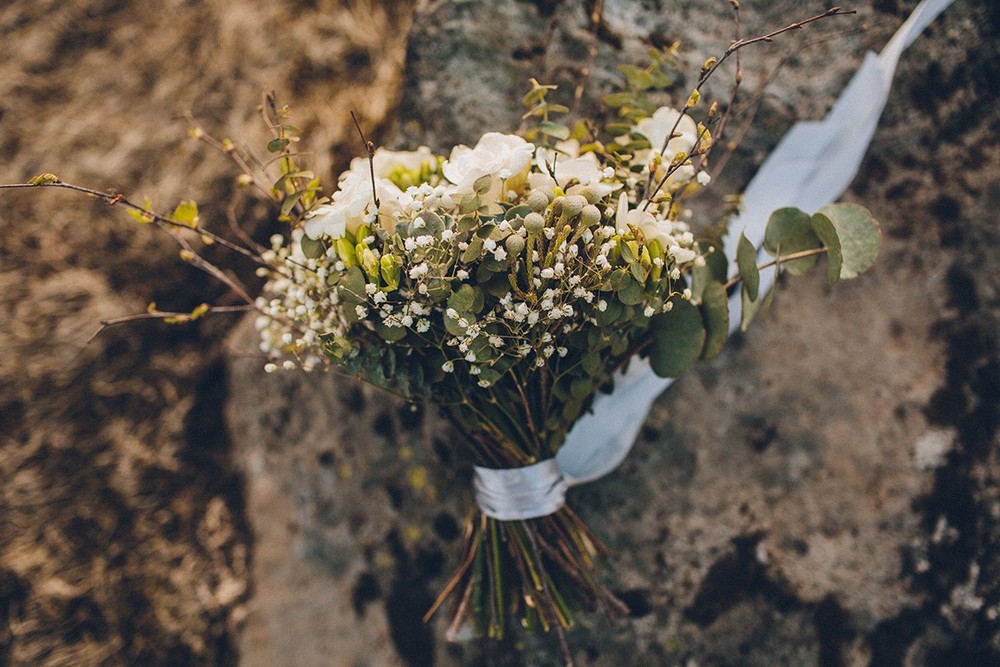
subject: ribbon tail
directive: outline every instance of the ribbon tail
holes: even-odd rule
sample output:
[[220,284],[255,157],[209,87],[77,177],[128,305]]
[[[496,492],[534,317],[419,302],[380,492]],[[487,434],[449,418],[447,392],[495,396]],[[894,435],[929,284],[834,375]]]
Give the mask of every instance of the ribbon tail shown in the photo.
[[[811,212],[836,200],[854,179],[873,136],[888,97],[896,65],[901,54],[932,21],[951,4],[953,0],[924,0],[912,13],[878,56],[868,52],[862,65],[825,119],[798,123],[788,132],[751,181],[744,196],[744,211],[733,223],[724,244],[727,257],[734,257],[740,230],[759,248],[771,210],[784,206],[795,206]],[[592,413],[582,417],[572,429],[556,458],[569,486],[596,479],[614,470],[627,455],[653,402],[674,380],[656,377],[645,361],[635,359],[627,375],[616,376],[616,389],[611,395],[599,395],[594,401]],[[730,301],[731,332],[739,326],[742,303],[737,293]],[[773,271],[761,274],[761,290],[766,291],[773,286]]]

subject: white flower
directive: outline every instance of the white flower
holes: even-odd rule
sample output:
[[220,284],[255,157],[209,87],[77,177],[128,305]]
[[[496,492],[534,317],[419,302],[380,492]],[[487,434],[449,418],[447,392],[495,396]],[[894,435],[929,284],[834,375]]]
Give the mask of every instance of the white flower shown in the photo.
[[[305,223],[305,232],[311,238],[315,239],[325,235],[335,238],[343,237],[346,231],[354,234],[359,225],[375,213],[370,168],[367,157],[359,157],[352,160],[350,168],[339,177],[338,189],[332,196],[331,202],[314,210]],[[416,151],[389,151],[381,148],[376,150],[373,161],[376,182],[375,187],[380,203],[378,219],[383,221],[390,232],[394,227],[395,215],[412,204],[413,197],[402,190],[390,178],[419,171],[423,164],[436,164],[436,157],[425,146]]]
[[676,241],[673,235],[674,227],[671,222],[657,218],[647,211],[642,210],[642,202],[634,209],[629,209],[628,201],[626,196],[623,192],[619,199],[618,208],[616,212],[616,228],[619,233],[625,233],[631,225],[639,229],[647,242],[654,239],[658,241],[662,248],[676,247]]
[[[643,136],[650,142],[652,150],[660,153],[669,159],[679,152],[689,153],[697,140],[697,126],[690,116],[685,114],[678,122],[681,113],[671,107],[660,107],[652,115],[639,121],[633,131]],[[674,136],[667,142],[667,138],[672,129]],[[676,130],[673,129],[676,124]]]
[[669,253],[678,264],[682,264],[693,261],[698,255],[693,250],[675,245],[669,247]]
[[[458,194],[472,194],[474,182],[485,176],[494,176],[496,181],[487,195],[495,202],[500,196],[500,179],[504,178],[516,181],[524,178],[530,167],[534,147],[519,136],[490,132],[483,135],[473,149],[463,145],[455,146],[449,158],[441,167],[446,178],[455,185]],[[513,189],[509,182],[506,189]]]

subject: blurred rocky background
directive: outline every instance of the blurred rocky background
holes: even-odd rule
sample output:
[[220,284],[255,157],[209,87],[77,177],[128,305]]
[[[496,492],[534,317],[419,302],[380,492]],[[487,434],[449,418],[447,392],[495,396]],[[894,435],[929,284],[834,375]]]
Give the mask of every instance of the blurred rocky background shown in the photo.
[[[782,282],[774,311],[717,359],[690,373],[657,402],[628,461],[610,477],[572,492],[570,502],[615,552],[605,578],[633,610],[617,622],[586,614],[569,636],[579,665],[1000,665],[1000,436],[1000,252],[1000,6],[959,0],[904,55],[879,133],[847,199],[865,203],[883,223],[886,245],[873,273],[829,291],[820,276]],[[450,433],[430,411],[412,409],[370,389],[332,376],[262,373],[249,323],[213,316],[185,328],[145,322],[111,328],[85,345],[100,319],[142,311],[150,300],[171,311],[233,297],[178,259],[173,241],[110,207],[64,191],[0,192],[0,665],[548,665],[560,661],[553,639],[513,636],[501,644],[444,642],[444,616],[425,626],[420,618],[457,563],[463,525],[473,506]],[[689,83],[704,58],[726,47],[734,30],[728,2],[608,2],[596,27],[591,3],[566,1],[149,3],[7,2],[0,19],[0,182],[20,182],[44,170],[96,188],[113,188],[168,210],[182,197],[198,200],[204,221],[224,232],[231,216],[260,239],[277,230],[273,210],[238,191],[226,159],[186,137],[188,109],[208,131],[258,149],[267,136],[255,110],[264,89],[291,105],[314,164],[329,181],[359,150],[347,112],[354,108],[379,144],[444,148],[489,130],[516,127],[527,77],[559,83],[566,96],[586,77],[585,112],[616,84],[616,64],[641,60],[646,48],[682,39]],[[744,112],[758,115],[715,192],[737,191],[794,120],[822,117],[868,49],[879,50],[917,2],[864,0],[855,17],[837,18],[744,52]],[[757,34],[820,11],[823,4],[784,1],[743,4],[743,34]],[[724,98],[730,81],[721,75],[711,93]],[[705,222],[721,202],[705,197]],[[248,267],[238,277],[256,286]]]

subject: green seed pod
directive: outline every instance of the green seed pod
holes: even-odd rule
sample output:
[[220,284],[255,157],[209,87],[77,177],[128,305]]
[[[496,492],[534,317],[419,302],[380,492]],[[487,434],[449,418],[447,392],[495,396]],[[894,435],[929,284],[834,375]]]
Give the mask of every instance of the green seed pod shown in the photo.
[[545,226],[545,219],[539,212],[530,212],[524,219],[524,225],[528,232],[534,234],[541,233]]
[[568,195],[563,198],[564,200],[562,214],[564,219],[572,219],[579,215],[583,209],[588,203],[585,197],[578,195]]
[[525,240],[520,235],[515,233],[508,236],[505,241],[505,246],[507,251],[511,257],[516,257],[525,249]]
[[598,188],[591,186],[587,186],[578,192],[580,195],[584,197],[589,204],[596,204],[602,197]]
[[589,204],[581,210],[581,224],[585,227],[593,227],[599,224],[601,220],[601,212],[599,208],[593,204]]
[[527,204],[531,210],[539,212],[543,210],[547,207],[551,200],[548,194],[541,190],[536,189],[530,192],[527,199]]

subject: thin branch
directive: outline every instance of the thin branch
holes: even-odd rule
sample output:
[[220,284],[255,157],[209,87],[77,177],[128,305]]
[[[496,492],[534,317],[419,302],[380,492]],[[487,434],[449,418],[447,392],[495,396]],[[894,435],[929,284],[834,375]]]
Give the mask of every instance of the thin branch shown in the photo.
[[[116,325],[151,319],[167,319],[174,318],[180,321],[189,321],[195,319],[191,313],[158,311],[154,310],[100,321],[100,327],[87,339],[86,344],[90,343],[108,328]],[[239,306],[208,306],[206,310],[198,316],[199,318],[210,313],[225,313],[248,312],[256,309],[248,304]]]
[[[828,17],[855,14],[855,10],[844,10],[839,7],[832,7],[824,12],[800,21],[795,22],[766,34],[757,37],[737,40],[731,43],[724,53],[709,66],[702,69],[697,83],[692,91],[692,95],[696,94],[700,95],[703,86],[726,60],[741,49],[752,44],[763,42],[772,42],[773,38],[787,32],[800,29],[807,25]],[[666,136],[665,143],[661,153],[666,149],[666,145],[674,136],[681,121],[685,116],[689,116],[689,105],[685,105],[684,109],[680,112],[671,130]],[[670,174],[677,170],[679,166],[668,173],[647,196],[647,207],[662,188]]]
[[249,177],[255,188],[267,199],[273,200],[277,199],[273,191],[255,175],[254,170],[244,156],[237,150],[235,145],[228,140],[221,142],[206,132],[189,109],[184,111],[183,116],[191,126],[189,133],[193,138],[206,144],[229,157],[245,175]]
[[179,222],[150,210],[131,201],[122,194],[111,191],[100,191],[90,188],[69,183],[57,179],[34,183],[12,184],[0,184],[0,189],[41,188],[46,187],[61,188],[83,193],[103,200],[109,205],[121,205],[127,208],[150,216],[152,222],[159,223],[167,227],[190,230],[206,237],[214,242],[249,258],[256,263],[263,266],[271,266],[252,251],[232,242],[225,238],[206,229],[199,224],[191,225]]
[[[828,248],[823,247],[801,251],[778,257],[758,266],[758,271],[772,267],[781,263],[786,263],[795,260],[828,253]],[[737,284],[742,280],[742,275],[738,274],[725,283],[724,288],[727,290]]]
[[380,203],[377,192],[374,168],[374,157],[376,148],[374,142],[367,139],[354,112],[351,110],[350,115],[366,148],[369,165],[374,204],[377,211],[380,207]]

